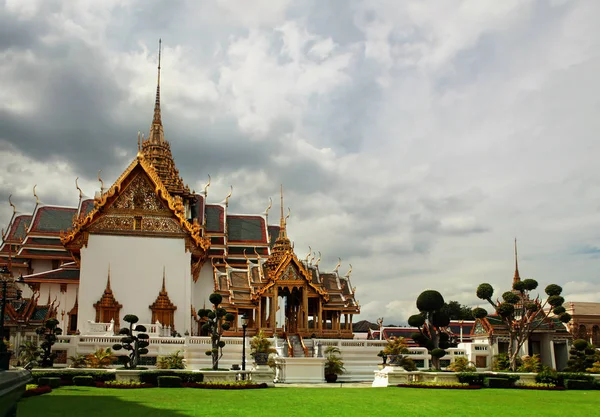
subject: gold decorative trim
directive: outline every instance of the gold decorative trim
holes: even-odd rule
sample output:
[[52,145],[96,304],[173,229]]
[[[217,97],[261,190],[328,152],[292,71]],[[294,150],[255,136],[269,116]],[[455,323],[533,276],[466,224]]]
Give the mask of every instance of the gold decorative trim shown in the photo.
[[141,167],[153,184],[155,194],[166,202],[168,207],[176,218],[182,229],[189,234],[194,244],[206,252],[210,246],[210,239],[201,235],[202,227],[196,222],[190,224],[185,217],[185,211],[183,206],[182,199],[178,196],[172,197],[162,182],[160,178],[152,166],[146,159],[143,153],[139,152],[137,156],[111,187],[105,192],[95,201],[94,208],[87,216],[77,218],[74,223],[72,228],[65,233],[61,233],[61,242],[66,246],[72,244],[81,233],[94,222],[109,200],[120,193],[125,180],[137,166]]

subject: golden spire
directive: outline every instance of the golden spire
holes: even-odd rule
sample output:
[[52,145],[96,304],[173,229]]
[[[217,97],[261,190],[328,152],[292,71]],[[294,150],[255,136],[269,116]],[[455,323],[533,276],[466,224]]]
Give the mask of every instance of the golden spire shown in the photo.
[[283,186],[281,184],[280,191],[280,228],[279,235],[273,247],[272,253],[267,262],[267,265],[270,270],[275,270],[286,254],[293,252],[293,248],[289,239],[287,236],[286,227],[286,221],[289,216],[284,216]]
[[520,282],[521,280],[519,273],[518,267],[518,263],[517,244],[517,239],[515,238],[514,248],[515,252],[515,271],[513,279],[513,284],[517,282]]
[[12,196],[12,194],[10,194],[8,198],[9,204],[12,208],[13,210],[13,214],[16,214],[17,210],[16,211],[16,206],[14,204],[11,200]]
[[164,132],[162,124],[160,102],[160,82],[161,60],[161,44],[163,42],[159,38],[158,64],[158,68],[157,85],[155,102],[154,113],[152,124],[150,129],[149,140],[154,143],[164,143]]

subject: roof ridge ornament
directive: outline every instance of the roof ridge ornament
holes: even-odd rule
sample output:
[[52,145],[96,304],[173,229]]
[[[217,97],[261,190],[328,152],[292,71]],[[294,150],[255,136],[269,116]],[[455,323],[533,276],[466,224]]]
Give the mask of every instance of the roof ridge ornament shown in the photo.
[[341,265],[342,258],[338,257],[338,262],[334,270],[335,273],[338,274],[338,271]]
[[102,171],[101,168],[98,172],[98,181],[100,182],[101,186],[101,195],[105,194],[104,193],[104,183],[100,176],[100,175]]
[[208,181],[206,185],[204,186],[204,190],[203,192],[205,197],[205,201],[207,198],[207,194],[208,188],[211,184],[211,177],[209,173],[208,175]]
[[515,282],[520,282],[521,280],[518,268],[518,262],[517,243],[517,239],[516,236],[514,241],[515,261],[515,271],[513,279],[513,286]]
[[13,209],[13,214],[16,214],[17,210],[15,205],[14,204],[11,199],[12,198],[12,194],[10,194],[8,198],[9,204]]
[[266,209],[265,211],[265,215],[267,227],[268,227],[268,213],[269,211],[272,207],[272,199],[273,198],[269,197],[269,204]]
[[40,203],[39,197],[37,195],[36,190],[37,184],[35,184],[33,188],[33,194],[36,200],[36,205],[39,205]]

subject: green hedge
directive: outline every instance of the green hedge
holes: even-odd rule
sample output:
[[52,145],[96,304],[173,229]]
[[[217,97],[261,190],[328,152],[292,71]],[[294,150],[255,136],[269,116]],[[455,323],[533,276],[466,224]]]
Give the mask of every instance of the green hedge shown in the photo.
[[180,377],[176,376],[160,376],[157,378],[158,382],[158,387],[162,388],[166,388],[181,387],[181,385],[182,381]]
[[594,386],[594,382],[592,381],[575,380],[571,379],[565,379],[564,382],[564,387],[569,390],[591,390],[595,388]]
[[462,372],[457,374],[458,379],[460,383],[467,383],[471,386],[483,386],[483,384],[484,374],[480,373],[472,372]]
[[99,371],[83,371],[85,370],[77,371],[62,370],[54,372],[44,371],[32,371],[32,375],[34,382],[39,385],[39,378],[48,377],[55,377],[67,382],[72,383],[74,377],[81,376],[91,376],[95,379],[93,381],[102,382],[115,380],[115,372]]
[[510,388],[514,385],[513,384],[510,379],[506,378],[486,377],[484,380],[484,386],[487,388]]
[[198,372],[177,372],[170,370],[162,370],[158,371],[147,371],[140,373],[140,382],[145,383],[151,384],[157,387],[158,383],[158,378],[162,376],[176,376],[180,378],[182,382],[189,383],[198,383],[203,382],[203,374]]
[[74,385],[79,386],[95,386],[95,381],[92,375],[86,375],[84,376],[77,376],[73,377],[72,381]]
[[575,380],[580,381],[593,382],[594,378],[590,374],[584,373],[561,372],[558,372],[557,377],[558,378],[557,385],[567,388],[565,384],[565,380]]
[[37,385],[42,386],[48,386],[52,388],[57,388],[59,387],[61,383],[61,379],[58,377],[42,377],[38,379],[37,384]]

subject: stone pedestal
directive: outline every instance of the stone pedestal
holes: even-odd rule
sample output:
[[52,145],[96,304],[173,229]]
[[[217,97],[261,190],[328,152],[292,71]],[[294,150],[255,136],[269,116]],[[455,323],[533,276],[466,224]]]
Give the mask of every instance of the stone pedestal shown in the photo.
[[387,366],[380,370],[375,371],[375,377],[371,387],[384,387],[407,383],[413,380],[413,373],[406,371],[403,367],[399,366]]
[[277,358],[275,362],[276,362],[278,368],[277,377],[277,382],[290,383],[322,383],[325,381],[324,376],[324,365],[327,358],[303,357],[287,357],[283,358]]
[[130,382],[140,382],[140,373],[143,371],[137,370],[116,370],[115,373],[115,381]]
[[266,383],[270,387],[274,387],[274,381],[275,373],[273,369],[266,365],[255,365],[251,373],[251,378],[253,382],[257,384]]
[[0,371],[0,417],[16,417],[17,403],[20,398],[25,391],[27,383],[31,383],[32,379],[30,372],[23,370],[16,370],[12,371]]

